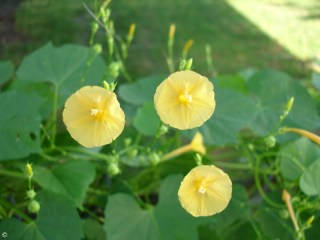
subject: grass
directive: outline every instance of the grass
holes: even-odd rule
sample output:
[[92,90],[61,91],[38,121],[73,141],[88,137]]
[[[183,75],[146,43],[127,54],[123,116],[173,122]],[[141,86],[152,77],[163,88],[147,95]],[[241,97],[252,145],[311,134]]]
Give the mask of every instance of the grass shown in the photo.
[[[211,46],[213,62],[219,73],[232,73],[248,67],[255,67],[260,68],[271,67],[285,71],[299,78],[307,75],[309,71],[305,66],[305,62],[316,56],[319,44],[317,40],[319,33],[319,15],[315,10],[316,0],[308,0],[304,1],[296,0],[263,0],[259,1],[249,0],[201,0],[197,1],[189,0],[164,0],[160,1],[150,0],[129,1],[125,0],[115,0],[111,2],[112,18],[115,19],[116,28],[121,35],[125,35],[131,22],[135,22],[137,26],[136,36],[130,50],[128,61],[128,70],[139,77],[155,73],[162,73],[168,71],[165,63],[167,35],[169,26],[173,22],[177,26],[175,46],[175,59],[177,64],[183,46],[188,39],[194,39],[194,44],[190,51],[189,57],[194,57],[194,69],[206,75],[205,52],[204,48],[207,43]],[[69,42],[74,42],[87,44],[90,29],[89,24],[90,18],[83,7],[80,1],[72,0],[43,1],[39,0],[26,0],[21,2],[16,14],[16,33],[20,35],[20,41],[12,45],[6,44],[5,49],[0,52],[2,58],[9,58],[21,59],[23,55],[48,41],[52,41],[58,45]],[[85,1],[90,5],[93,1]]]

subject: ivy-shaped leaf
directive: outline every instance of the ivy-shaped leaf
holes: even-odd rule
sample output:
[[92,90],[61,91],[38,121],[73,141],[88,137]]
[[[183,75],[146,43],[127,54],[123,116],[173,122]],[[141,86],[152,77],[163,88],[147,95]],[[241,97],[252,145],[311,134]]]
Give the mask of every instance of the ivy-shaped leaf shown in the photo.
[[107,233],[107,239],[113,240],[122,239],[140,240],[159,239],[163,240],[176,239],[197,239],[197,227],[196,220],[182,209],[178,201],[177,192],[181,180],[181,176],[168,176],[163,182],[160,189],[160,200],[156,207],[144,210],[140,208],[137,202],[130,196],[125,194],[119,193],[112,196],[109,199],[105,212],[106,221],[104,226]]
[[26,224],[19,221],[13,218],[3,220],[0,224],[0,233],[6,232],[8,239],[21,240],[33,239],[42,240],[59,240],[63,239],[74,240],[78,240],[83,238],[82,227],[82,222],[72,202],[63,196],[50,192],[43,191],[37,195],[37,199],[40,203],[41,207],[36,221]]
[[13,75],[14,71],[14,66],[12,62],[10,61],[0,61],[0,85],[4,83],[10,79]]
[[37,166],[34,166],[34,179],[39,185],[45,189],[62,195],[67,197],[73,201],[77,207],[82,208],[82,204],[85,198],[87,190],[89,186],[93,181],[95,177],[95,166],[89,162],[85,161],[70,161],[50,169],[45,168]]
[[0,115],[0,160],[5,160],[25,157],[32,153],[36,153],[40,151],[40,130],[41,118],[37,108],[42,104],[42,99],[34,94],[19,93],[12,91],[8,91],[0,94],[0,108],[2,113]]
[[[105,65],[100,56],[97,56],[92,60],[92,49],[89,49],[83,46],[71,44],[56,48],[50,43],[46,44],[46,45],[25,57],[17,71],[17,82],[23,85],[27,83],[49,83],[53,86],[52,91],[58,92],[58,105],[62,106],[67,98],[74,92],[84,85],[98,85],[106,70]],[[90,67],[87,66],[88,61],[92,61]]]

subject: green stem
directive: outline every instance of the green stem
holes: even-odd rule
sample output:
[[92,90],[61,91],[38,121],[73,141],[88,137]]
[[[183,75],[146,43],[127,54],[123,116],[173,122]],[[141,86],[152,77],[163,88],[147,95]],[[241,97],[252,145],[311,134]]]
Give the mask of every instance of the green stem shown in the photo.
[[1,201],[2,205],[3,205],[8,208],[12,210],[14,212],[20,216],[28,223],[33,222],[33,220],[23,212],[18,209],[14,206],[8,203],[6,202],[8,201],[3,200]]
[[259,174],[260,157],[256,157],[256,162],[254,170],[254,177],[257,188],[259,193],[264,200],[270,205],[276,208],[283,208],[283,205],[277,203],[272,200],[268,197],[267,196],[263,189],[260,179]]
[[54,96],[53,101],[52,118],[52,124],[53,122],[52,130],[51,147],[52,148],[54,148],[55,144],[56,133],[57,129],[57,117],[58,103],[59,87],[56,85],[54,85]]
[[26,176],[23,174],[19,172],[12,171],[3,169],[0,169],[0,175],[2,175],[12,177],[24,179],[26,179]]
[[244,170],[248,170],[252,169],[252,165],[251,167],[249,164],[233,163],[220,162],[216,162],[215,164],[220,167],[224,168],[235,169]]
[[85,149],[74,147],[63,147],[63,149],[71,151],[85,154],[96,158],[108,161],[112,158],[104,154],[98,153],[93,152],[85,150]]

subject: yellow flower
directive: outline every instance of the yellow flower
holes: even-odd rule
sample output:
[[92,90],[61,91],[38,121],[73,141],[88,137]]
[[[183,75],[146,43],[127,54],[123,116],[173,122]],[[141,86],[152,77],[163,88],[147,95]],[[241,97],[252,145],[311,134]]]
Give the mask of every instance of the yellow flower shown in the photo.
[[211,117],[215,108],[213,85],[208,79],[190,70],[180,71],[172,74],[158,86],[154,97],[155,107],[159,116],[163,122],[173,127],[181,130],[194,128],[200,126]]
[[192,169],[185,177],[181,183],[178,193],[179,200],[183,208],[192,215],[196,217],[203,216],[210,216],[220,212],[226,208],[231,198],[232,192],[232,183],[228,175],[218,168],[212,165],[201,165]]
[[124,112],[122,110],[116,96],[113,92],[97,86],[85,86],[69,97],[65,104],[65,108],[63,112],[63,120],[71,136],[82,145],[89,148],[101,146],[110,143],[120,135],[124,128],[125,120]]

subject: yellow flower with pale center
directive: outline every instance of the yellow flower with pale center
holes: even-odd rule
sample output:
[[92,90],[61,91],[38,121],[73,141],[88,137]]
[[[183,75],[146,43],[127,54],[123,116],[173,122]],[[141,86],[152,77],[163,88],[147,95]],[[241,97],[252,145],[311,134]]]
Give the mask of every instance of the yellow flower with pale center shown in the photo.
[[192,169],[185,177],[181,183],[178,193],[179,200],[183,208],[192,215],[196,217],[203,216],[210,216],[220,212],[224,210],[227,206],[231,198],[232,192],[232,183],[228,175],[220,169],[212,165],[201,165]]
[[195,128],[200,126],[212,116],[215,108],[213,85],[207,78],[189,70],[179,71],[172,74],[159,85],[156,91],[154,98],[155,107],[158,114],[163,122],[175,128],[182,130]]
[[63,120],[71,136],[82,145],[89,148],[101,146],[110,143],[120,135],[124,128],[125,120],[125,116],[123,111],[121,108],[116,96],[113,92],[97,86],[85,86],[72,95],[67,99],[63,113]]

